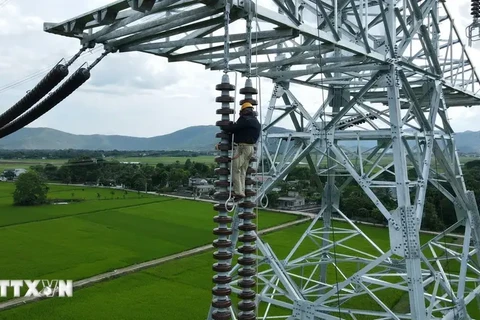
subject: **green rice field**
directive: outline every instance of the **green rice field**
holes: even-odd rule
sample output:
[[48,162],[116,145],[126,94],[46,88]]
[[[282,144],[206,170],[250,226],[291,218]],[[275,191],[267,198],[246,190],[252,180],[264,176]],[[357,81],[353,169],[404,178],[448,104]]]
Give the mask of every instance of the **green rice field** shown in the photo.
[[144,164],[148,164],[155,165],[159,163],[172,164],[178,161],[182,164],[188,159],[195,162],[208,164],[210,163],[214,163],[214,156],[199,156],[195,157],[132,157],[124,158],[120,157],[114,159],[123,162],[139,162]]
[[[0,183],[0,242],[7,245],[0,246],[0,255],[15,259],[4,259],[0,267],[0,273],[3,279],[81,279],[137,263],[163,257],[212,242],[213,217],[215,213],[209,203],[177,199],[124,191],[108,189],[50,185],[49,197],[53,199],[85,199],[81,202],[62,205],[47,205],[33,208],[17,207],[12,206],[13,183]],[[212,251],[171,261],[162,265],[74,291],[74,297],[69,299],[52,298],[0,312],[0,320],[52,319],[82,320],[165,319],[205,319],[211,298]],[[306,228],[306,223],[263,236],[264,240],[270,244],[280,259],[285,257]],[[260,211],[258,224],[261,229],[299,219],[292,215]],[[384,250],[389,247],[389,237],[387,229],[369,226],[361,226],[362,230]],[[405,312],[405,295],[397,291],[386,291],[381,296],[382,302],[400,312]],[[360,250],[374,254],[374,249],[363,239],[357,237],[344,242]],[[373,300],[363,297],[350,302],[350,306],[377,309],[381,308]],[[342,267],[347,276],[357,270],[358,265],[346,262]],[[479,305],[471,304],[469,311],[474,319],[480,319]],[[312,241],[300,247],[297,255],[310,251],[314,245]],[[329,266],[328,279],[334,279],[339,275]],[[347,228],[346,223],[334,222],[334,227]],[[431,236],[422,234],[421,241],[426,242]],[[347,253],[345,249],[337,248],[337,253]],[[453,263],[449,267],[452,271],[458,266]],[[338,233],[336,237],[346,236]]]
[[[116,160],[122,162],[137,162],[144,164],[155,165],[159,163],[168,164],[172,164],[178,162],[182,164],[188,159],[195,162],[209,164],[214,163],[214,156],[199,156],[197,157],[129,157],[107,158],[107,160]],[[67,162],[65,159],[45,159],[47,160],[38,159],[4,160],[0,159],[0,173],[7,169],[23,168],[27,170],[30,166],[37,165],[44,165],[48,163],[59,166]],[[390,163],[393,159],[390,155],[386,155],[380,162],[379,165],[384,166]],[[474,160],[477,158],[465,157],[460,157],[460,162],[463,163]],[[371,167],[367,164],[366,169],[367,170]],[[326,164],[326,160],[321,163]],[[306,166],[306,163],[301,164]]]
[[[74,193],[75,197],[86,198],[83,202],[64,205],[48,205],[32,208],[11,206],[12,201],[8,191],[14,184],[0,183],[0,243],[7,244],[0,247],[0,255],[4,257],[16,257],[0,263],[0,273],[3,279],[81,279],[137,263],[173,254],[210,243],[213,239],[212,229],[214,225],[212,219],[216,212],[212,208],[212,204],[200,202],[140,194],[134,192],[128,193],[126,199],[97,199],[97,192],[109,195],[110,189],[54,187],[49,197],[69,197]],[[263,212],[261,229],[269,227],[297,219],[297,216],[268,212]]]
[[[0,319],[19,320],[36,319],[40,320],[59,319],[80,320],[113,319],[117,320],[138,319],[152,320],[157,319],[205,319],[211,299],[212,277],[211,265],[213,261],[210,251],[181,259],[172,261],[159,266],[79,290],[74,292],[73,298],[67,299],[50,299],[23,306],[0,313]],[[263,239],[271,245],[280,258],[284,257],[292,247],[292,242],[298,239],[305,228],[304,224],[263,236]],[[383,249],[388,247],[388,238],[384,229],[364,226],[362,229]],[[387,306],[396,306],[403,297],[397,292],[386,292],[380,296]],[[369,308],[379,309],[378,304],[365,298],[360,302],[364,308],[367,303]],[[472,305],[468,310],[474,319],[480,317],[477,305]],[[359,241],[356,248],[369,251],[369,246],[363,241]],[[327,274],[331,278],[336,277],[332,267]],[[345,226],[340,223],[335,223],[337,227]],[[358,319],[369,319],[366,317],[358,317]],[[421,241],[425,241],[428,237],[423,237]],[[304,250],[310,249],[306,246]]]
[[[126,157],[110,158],[106,158],[106,160],[116,160],[120,162],[138,162],[144,164],[155,165],[159,163],[172,164],[178,161],[182,164],[188,159],[196,162],[203,163],[207,164],[214,163],[214,156],[200,156],[196,157]],[[53,164],[54,165],[59,166],[66,163],[68,161],[65,159],[22,159],[10,160],[0,159],[0,173],[7,169],[15,169],[21,168],[28,169],[30,166],[37,165]]]

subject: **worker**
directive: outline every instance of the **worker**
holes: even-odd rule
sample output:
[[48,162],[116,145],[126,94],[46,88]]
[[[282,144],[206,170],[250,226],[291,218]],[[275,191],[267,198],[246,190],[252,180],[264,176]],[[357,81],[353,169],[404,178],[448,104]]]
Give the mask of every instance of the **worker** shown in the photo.
[[234,123],[227,126],[221,127],[221,129],[233,135],[233,151],[232,164],[233,194],[233,199],[237,201],[245,197],[245,182],[246,174],[250,161],[254,154],[254,147],[260,135],[261,130],[261,126],[256,116],[257,115],[253,108],[253,105],[249,102],[244,102],[241,107],[238,120]]

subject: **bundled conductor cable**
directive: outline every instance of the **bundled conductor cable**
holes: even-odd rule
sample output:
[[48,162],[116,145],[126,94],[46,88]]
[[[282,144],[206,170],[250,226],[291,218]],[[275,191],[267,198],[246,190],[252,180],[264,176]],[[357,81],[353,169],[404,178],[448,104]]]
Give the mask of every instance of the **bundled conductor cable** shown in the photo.
[[57,64],[40,82],[21,99],[9,109],[0,115],[0,128],[6,125],[11,121],[15,119],[26,111],[30,108],[42,98],[46,95],[65,78],[68,74],[68,67],[62,64]]
[[0,128],[5,126],[31,108],[36,103],[45,96],[63,80],[69,74],[68,67],[70,66],[76,61],[87,48],[84,46],[67,62],[64,64],[57,63],[52,69],[41,81],[20,100],[10,108],[2,114],[0,114]]
[[56,90],[39,103],[33,108],[8,124],[4,126],[0,129],[0,139],[15,132],[39,118],[58,104],[71,94],[90,78],[90,71],[86,68],[80,68]]
[[[105,51],[102,55],[97,58],[91,65],[86,68],[81,67],[57,89],[40,102],[34,107],[19,117],[0,128],[0,139],[19,130],[39,118],[61,102],[76,90],[90,78],[90,70],[98,64],[105,56],[109,54],[109,51]],[[66,65],[68,66],[75,61],[84,49],[82,48]]]

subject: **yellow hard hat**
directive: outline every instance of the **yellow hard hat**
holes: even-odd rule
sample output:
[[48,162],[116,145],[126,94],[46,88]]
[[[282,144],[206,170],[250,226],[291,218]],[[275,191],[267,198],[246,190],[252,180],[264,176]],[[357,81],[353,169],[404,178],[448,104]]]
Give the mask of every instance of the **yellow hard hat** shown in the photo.
[[253,108],[253,105],[249,102],[244,102],[242,105],[240,110],[242,111],[243,110],[247,108]]

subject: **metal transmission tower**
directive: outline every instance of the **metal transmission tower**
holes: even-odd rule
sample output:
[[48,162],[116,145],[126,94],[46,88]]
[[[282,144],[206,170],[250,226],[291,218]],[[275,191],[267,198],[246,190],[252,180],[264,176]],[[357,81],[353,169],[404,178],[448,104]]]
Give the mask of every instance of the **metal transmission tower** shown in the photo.
[[[247,74],[247,53],[253,54],[251,74],[273,79],[274,86],[263,127],[263,144],[257,152],[267,164],[270,178],[257,191],[257,202],[303,161],[324,181],[322,208],[298,239],[291,239],[292,247],[286,255],[272,249],[260,236],[257,240],[259,269],[257,276],[258,319],[469,319],[467,308],[478,302],[480,291],[480,218],[474,195],[466,189],[447,113],[449,107],[468,107],[480,104],[479,78],[444,2],[436,0],[380,1],[352,0],[277,0],[252,2],[254,26],[251,36],[253,48],[246,48],[245,20],[249,0],[230,1],[231,30],[229,52],[230,70]],[[171,62],[188,61],[202,64],[213,70],[222,70],[224,57],[224,1],[152,0],[121,0],[60,23],[45,23],[45,31],[61,35],[79,38],[84,46],[91,47],[102,43],[109,51],[138,51],[165,57]],[[377,244],[340,210],[340,193],[351,183],[358,184],[388,223],[389,240]],[[455,212],[444,212],[456,221],[442,233],[421,242],[419,237],[427,188],[436,188],[454,204]],[[317,89],[316,99],[323,98],[315,113],[308,112],[309,102],[297,98],[302,85]],[[239,267],[233,259],[232,282],[222,287],[237,294],[243,289],[237,284]],[[394,310],[389,298],[408,296],[409,307]],[[231,246],[237,248],[239,213],[233,216]],[[291,132],[278,132],[273,126],[288,121],[295,130]],[[386,189],[396,201],[394,206],[386,202]],[[454,242],[449,234],[454,231],[463,233]],[[239,313],[232,307],[232,320]]]

